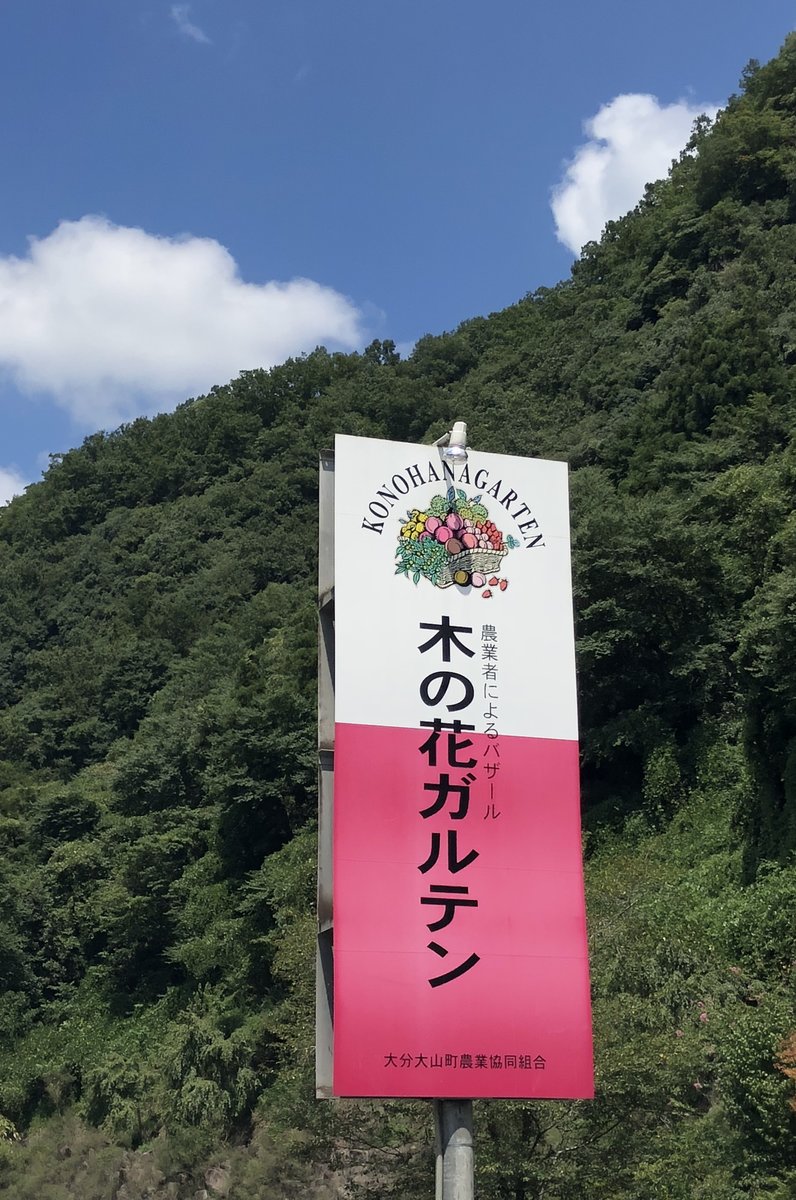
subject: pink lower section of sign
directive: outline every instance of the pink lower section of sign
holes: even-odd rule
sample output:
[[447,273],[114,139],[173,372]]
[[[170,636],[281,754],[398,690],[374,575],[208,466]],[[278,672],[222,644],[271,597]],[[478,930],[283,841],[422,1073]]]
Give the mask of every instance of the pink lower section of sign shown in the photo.
[[590,1005],[582,873],[577,744],[570,741],[469,734],[472,768],[451,768],[433,771],[419,750],[428,730],[338,724],[335,745],[334,924],[335,949],[334,1090],[338,1096],[589,1098],[593,1093]]

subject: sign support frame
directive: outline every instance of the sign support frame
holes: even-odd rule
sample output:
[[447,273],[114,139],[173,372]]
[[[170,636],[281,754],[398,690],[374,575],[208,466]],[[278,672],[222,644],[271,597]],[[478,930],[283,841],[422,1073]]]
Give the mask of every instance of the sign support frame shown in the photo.
[[333,1039],[334,983],[333,960],[333,865],[332,842],[334,797],[334,731],[335,727],[334,684],[334,476],[335,454],[332,450],[321,450],[319,466],[318,645],[318,866],[317,893],[316,988],[315,1067],[316,1098],[333,1099]]

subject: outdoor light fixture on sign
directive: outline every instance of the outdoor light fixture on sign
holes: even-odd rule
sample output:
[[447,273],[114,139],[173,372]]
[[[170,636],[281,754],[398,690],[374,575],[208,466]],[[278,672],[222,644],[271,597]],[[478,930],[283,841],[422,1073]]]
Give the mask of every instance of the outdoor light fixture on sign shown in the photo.
[[335,684],[334,743],[334,1095],[386,1097],[590,1097],[594,1091],[580,835],[577,728],[566,464],[487,454],[466,447],[466,432],[455,427],[445,449],[338,436],[335,448],[334,560]]

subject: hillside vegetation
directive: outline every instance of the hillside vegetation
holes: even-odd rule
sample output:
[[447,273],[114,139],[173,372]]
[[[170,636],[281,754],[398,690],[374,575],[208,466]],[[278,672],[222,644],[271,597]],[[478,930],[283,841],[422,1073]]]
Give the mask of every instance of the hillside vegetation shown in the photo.
[[252,371],[169,414],[89,437],[0,514],[0,1192],[18,1200],[186,1200],[202,1189],[237,1200],[298,1196],[429,1196],[434,1184],[428,1104],[317,1104],[312,1097],[317,454],[339,432],[426,442],[461,418],[479,449],[568,460],[572,494],[584,804],[598,1088],[595,1103],[482,1103],[476,1107],[478,1195],[484,1200],[739,1200],[796,1196],[796,864],[796,401],[796,35],[769,65],[747,67],[740,92],[633,211],[585,248],[568,281],[442,336],[425,336],[405,362],[386,341],[351,356],[318,351],[268,371]]

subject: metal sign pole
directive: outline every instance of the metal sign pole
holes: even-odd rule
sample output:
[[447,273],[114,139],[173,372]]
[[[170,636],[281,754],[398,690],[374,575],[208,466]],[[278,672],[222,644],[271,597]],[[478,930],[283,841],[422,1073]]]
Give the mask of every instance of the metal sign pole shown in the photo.
[[434,1109],[437,1155],[436,1164],[436,1200],[474,1200],[473,1108],[470,1100],[440,1100],[433,1101]]
[[[455,1100],[439,1099],[434,1101],[436,1144],[436,1200],[474,1200],[473,1108],[471,1100]],[[435,445],[439,447],[441,458],[467,461],[467,428],[465,422],[456,422],[451,431],[438,439]]]

